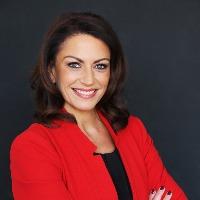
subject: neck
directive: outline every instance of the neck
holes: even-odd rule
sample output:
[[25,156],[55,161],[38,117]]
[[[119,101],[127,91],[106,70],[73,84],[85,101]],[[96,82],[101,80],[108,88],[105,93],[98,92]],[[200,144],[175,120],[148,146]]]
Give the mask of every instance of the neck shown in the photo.
[[67,112],[69,112],[69,113],[74,115],[78,123],[78,124],[87,125],[94,125],[98,119],[99,120],[100,120],[96,110],[95,108],[90,110],[80,110],[64,105],[66,106],[64,106]]

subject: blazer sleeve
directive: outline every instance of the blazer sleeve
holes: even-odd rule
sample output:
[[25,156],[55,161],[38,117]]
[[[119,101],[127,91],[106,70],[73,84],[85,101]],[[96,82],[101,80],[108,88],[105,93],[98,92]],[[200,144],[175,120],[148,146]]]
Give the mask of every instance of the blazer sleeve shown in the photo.
[[73,199],[65,184],[62,179],[62,171],[60,161],[53,147],[47,139],[41,134],[41,130],[34,130],[37,132],[25,131],[24,133],[17,136],[12,143],[10,150],[10,165],[12,184],[12,188],[13,196],[15,200],[46,200],[44,199],[53,200],[71,200]]
[[139,144],[140,150],[143,156],[147,171],[149,184],[149,190],[153,189],[153,188],[157,190],[160,186],[164,186],[165,188],[165,193],[170,190],[171,190],[173,194],[171,200],[186,200],[188,199],[185,194],[180,187],[171,176],[168,172],[164,165],[160,156],[155,146],[154,145],[153,141],[143,123],[141,119],[140,118],[131,116],[132,120],[132,126],[136,127],[138,131],[134,131],[138,133],[135,137],[136,137]]

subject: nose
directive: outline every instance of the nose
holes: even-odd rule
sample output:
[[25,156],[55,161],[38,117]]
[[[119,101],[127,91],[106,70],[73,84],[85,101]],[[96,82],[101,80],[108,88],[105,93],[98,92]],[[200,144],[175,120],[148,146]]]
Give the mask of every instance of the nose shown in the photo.
[[92,85],[94,82],[94,74],[91,68],[92,67],[87,67],[89,68],[85,68],[83,71],[83,73],[81,79],[80,78],[81,83],[82,83],[86,85]]

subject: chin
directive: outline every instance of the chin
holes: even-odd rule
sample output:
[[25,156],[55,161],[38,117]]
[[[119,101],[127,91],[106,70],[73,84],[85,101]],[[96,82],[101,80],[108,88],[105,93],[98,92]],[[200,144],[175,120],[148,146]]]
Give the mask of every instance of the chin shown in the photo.
[[80,106],[80,105],[76,107],[75,108],[79,110],[87,111],[92,110],[95,108],[96,104],[94,105],[90,105],[92,106],[86,105],[84,105]]
[[87,111],[95,109],[96,106],[101,99],[101,97],[104,95],[98,95],[100,96],[96,97],[96,99],[86,100],[82,99],[84,100],[79,99],[75,98],[68,99],[70,100],[68,102],[66,98],[65,102],[66,100],[66,108],[67,108],[71,109],[68,107],[71,107],[73,109],[85,111]]
[[77,106],[77,104],[67,104],[66,108],[71,107],[73,109],[81,111],[89,111],[95,109],[96,105],[97,104],[90,104],[89,106],[89,103],[82,104],[81,106],[80,102]]

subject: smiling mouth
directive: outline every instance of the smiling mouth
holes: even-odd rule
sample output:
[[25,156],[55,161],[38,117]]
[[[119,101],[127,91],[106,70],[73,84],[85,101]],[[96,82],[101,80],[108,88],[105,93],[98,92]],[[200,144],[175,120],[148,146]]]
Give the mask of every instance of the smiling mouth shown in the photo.
[[72,89],[76,95],[82,98],[87,99],[94,97],[97,91],[97,89],[83,90],[75,88],[72,88]]

